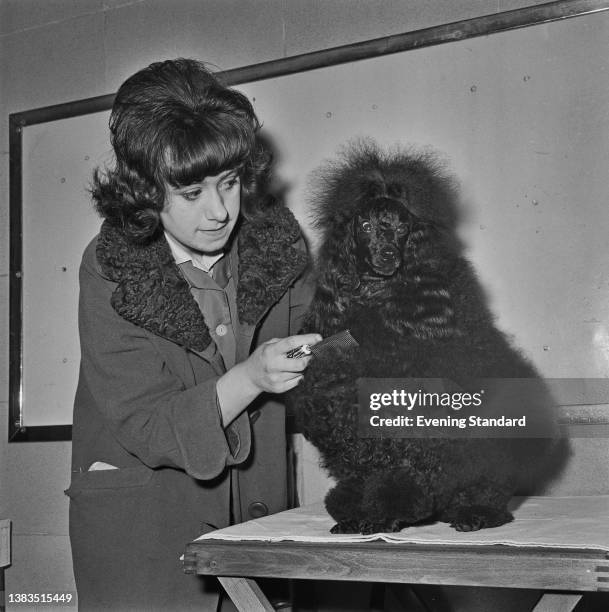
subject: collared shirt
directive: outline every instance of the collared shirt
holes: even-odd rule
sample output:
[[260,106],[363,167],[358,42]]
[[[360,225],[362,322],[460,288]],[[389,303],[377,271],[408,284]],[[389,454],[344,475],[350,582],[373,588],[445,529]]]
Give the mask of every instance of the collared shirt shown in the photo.
[[197,253],[190,250],[175,240],[172,236],[165,232],[165,236],[169,245],[174,258],[178,265],[188,261],[192,261],[193,266],[206,272],[211,275],[213,267],[220,259],[224,257],[224,252],[214,255],[209,255],[202,253]]
[[191,252],[166,233],[166,237],[175,260],[191,288],[191,292],[202,313],[211,335],[213,342],[204,352],[207,358],[211,361],[218,358],[218,350],[227,370],[236,364],[236,345],[235,324],[237,320],[236,283],[231,273],[230,258],[234,255],[221,253],[213,256]]

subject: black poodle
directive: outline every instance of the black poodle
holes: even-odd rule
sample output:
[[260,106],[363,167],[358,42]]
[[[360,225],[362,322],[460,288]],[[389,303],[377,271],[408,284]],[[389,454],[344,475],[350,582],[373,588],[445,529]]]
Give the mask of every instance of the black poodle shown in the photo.
[[[405,151],[382,152],[371,140],[347,146],[342,159],[323,168],[319,176],[321,185],[314,199],[315,223],[322,235],[316,266],[316,292],[305,322],[304,331],[320,332],[325,337],[347,329],[360,345],[357,349],[323,351],[313,359],[300,386],[290,393],[288,400],[301,419],[305,436],[320,450],[322,462],[337,483],[324,500],[329,514],[337,521],[333,533],[367,533],[395,531],[409,525],[432,520],[448,521],[456,530],[467,531],[501,525],[513,519],[507,507],[512,495],[526,486],[539,485],[564,458],[564,443],[551,438],[456,438],[449,436],[417,438],[363,437],[358,430],[358,399],[355,382],[359,378],[446,379],[467,389],[467,381],[483,378],[539,379],[533,367],[496,328],[472,268],[461,255],[456,232],[455,190],[434,153]],[[551,399],[541,381],[526,411],[550,425],[553,419]],[[517,409],[500,408],[508,416]]]

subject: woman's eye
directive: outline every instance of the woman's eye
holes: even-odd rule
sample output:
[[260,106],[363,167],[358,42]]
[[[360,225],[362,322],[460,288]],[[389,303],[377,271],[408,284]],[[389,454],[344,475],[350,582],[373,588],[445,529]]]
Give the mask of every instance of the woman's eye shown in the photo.
[[240,180],[238,176],[237,176],[230,178],[223,182],[223,188],[228,191],[240,185]]
[[200,196],[201,192],[202,191],[198,189],[190,191],[184,192],[181,194],[183,198],[189,201],[194,201]]
[[368,221],[363,221],[361,224],[361,228],[364,232],[368,233],[372,231],[372,224]]
[[398,226],[397,230],[396,231],[399,235],[403,235],[407,233],[407,227],[405,226]]

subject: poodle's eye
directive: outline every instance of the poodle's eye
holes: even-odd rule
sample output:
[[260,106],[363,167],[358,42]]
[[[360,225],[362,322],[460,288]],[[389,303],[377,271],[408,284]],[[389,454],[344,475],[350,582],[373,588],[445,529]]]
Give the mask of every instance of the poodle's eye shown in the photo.
[[360,226],[363,232],[370,233],[372,230],[372,223],[369,221],[363,221]]
[[403,225],[401,225],[397,227],[396,232],[398,235],[402,235],[406,234],[408,230],[407,226]]

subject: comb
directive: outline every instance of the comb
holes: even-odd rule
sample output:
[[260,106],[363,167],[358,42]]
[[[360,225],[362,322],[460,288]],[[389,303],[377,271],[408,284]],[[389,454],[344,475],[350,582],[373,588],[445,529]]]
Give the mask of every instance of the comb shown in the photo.
[[310,355],[318,356],[328,349],[336,348],[344,350],[354,348],[359,346],[357,342],[350,333],[349,330],[344,330],[326,338],[314,345],[305,344],[289,351],[285,354],[289,358],[298,358]]

